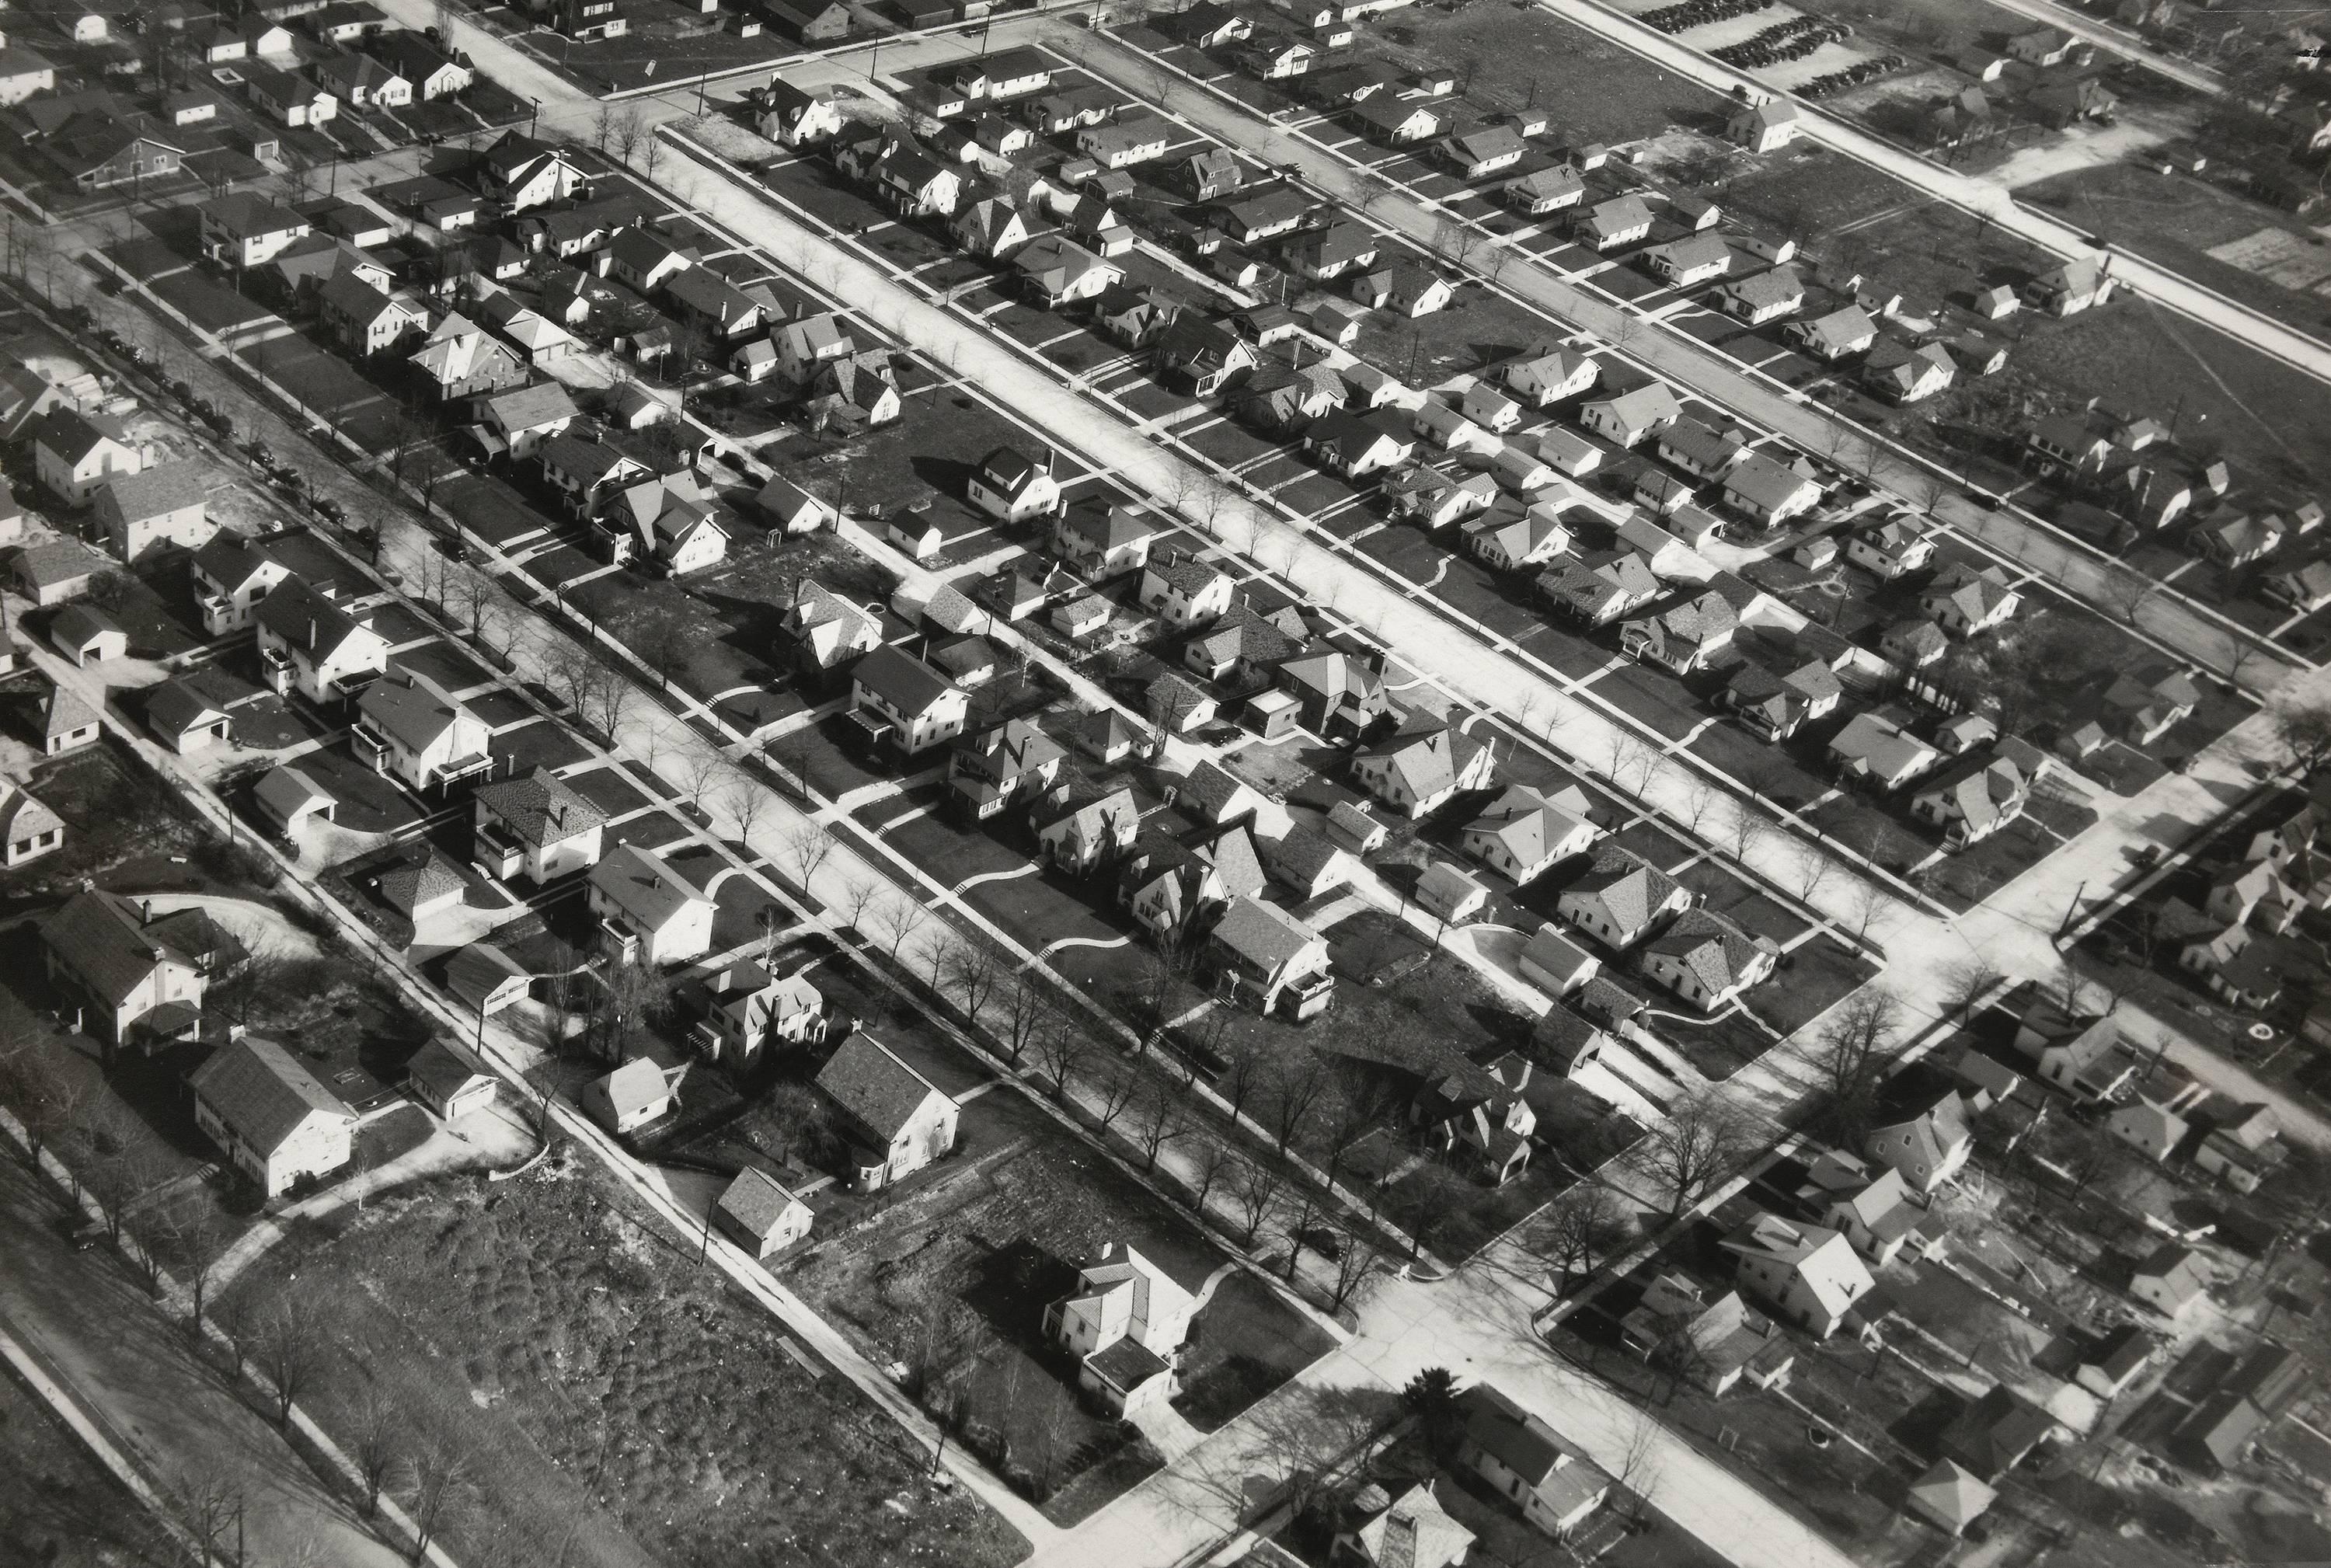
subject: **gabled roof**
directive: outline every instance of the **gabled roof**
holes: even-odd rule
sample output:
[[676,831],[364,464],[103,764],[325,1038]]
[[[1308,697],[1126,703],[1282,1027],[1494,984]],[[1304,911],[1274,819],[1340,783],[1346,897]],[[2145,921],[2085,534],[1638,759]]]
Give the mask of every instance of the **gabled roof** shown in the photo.
[[33,429],[34,443],[74,466],[104,442],[132,449],[128,431],[117,420],[107,414],[84,414],[65,406],[50,409]]
[[684,911],[694,905],[711,906],[711,898],[668,863],[649,855],[632,844],[621,844],[608,853],[590,873],[590,887],[614,903],[633,924],[649,932],[662,932]]
[[1483,746],[1444,723],[1434,727],[1407,729],[1364,749],[1360,756],[1385,764],[1413,799],[1422,801],[1455,788],[1459,779]]
[[1317,933],[1292,914],[1251,897],[1234,898],[1212,933],[1213,939],[1266,972],[1275,972],[1298,957],[1308,946],[1320,940]]
[[525,843],[538,847],[563,841],[604,823],[604,813],[579,792],[539,765],[530,773],[488,784],[479,788],[473,799],[491,812]]
[[233,1129],[239,1139],[270,1156],[316,1115],[353,1123],[355,1113],[283,1047],[274,1041],[251,1035],[221,1048],[192,1075],[190,1087]]
[[1691,972],[1708,995],[1719,995],[1740,984],[1755,960],[1772,952],[1770,940],[1753,936],[1729,919],[1704,909],[1688,909],[1650,944],[1647,952],[1671,958]]
[[366,689],[358,703],[358,713],[414,753],[424,752],[470,711],[437,681],[415,670],[396,666]]
[[816,1087],[871,1132],[888,1142],[904,1131],[931,1096],[947,1098],[931,1082],[871,1034],[854,1031],[816,1076]]
[[1565,890],[1565,894],[1598,896],[1622,929],[1633,931],[1647,924],[1654,909],[1666,907],[1682,886],[1632,851],[1616,844],[1606,844],[1598,851],[1591,869]]
[[943,675],[895,646],[886,644],[874,650],[851,671],[853,680],[905,714],[923,714],[956,689]]
[[743,1168],[718,1197],[715,1209],[747,1234],[763,1240],[777,1230],[800,1198],[773,1176],[755,1166]]

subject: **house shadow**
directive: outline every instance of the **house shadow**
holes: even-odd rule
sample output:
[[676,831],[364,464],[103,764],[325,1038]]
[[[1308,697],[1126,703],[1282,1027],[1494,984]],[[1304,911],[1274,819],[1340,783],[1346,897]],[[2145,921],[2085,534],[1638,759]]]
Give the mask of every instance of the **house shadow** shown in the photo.
[[1915,1453],[1928,1456],[1939,1455],[1939,1441],[1946,1430],[1969,1407],[1970,1402],[1947,1388],[1937,1387],[1923,1399],[1903,1411],[1885,1430],[1895,1440]]
[[1067,1295],[1079,1278],[1078,1268],[1025,1236],[999,1246],[975,1232],[966,1239],[985,1250],[968,1265],[968,1278],[958,1294],[961,1299],[985,1319],[1000,1338],[1032,1350],[1043,1348],[1042,1308]]

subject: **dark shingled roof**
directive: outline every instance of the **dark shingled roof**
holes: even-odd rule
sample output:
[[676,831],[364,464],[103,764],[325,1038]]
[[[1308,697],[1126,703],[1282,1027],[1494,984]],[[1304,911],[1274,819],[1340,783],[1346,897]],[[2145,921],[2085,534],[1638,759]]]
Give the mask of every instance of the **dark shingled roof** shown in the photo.
[[245,1143],[271,1155],[315,1113],[354,1120],[354,1113],[279,1043],[256,1037],[248,1037],[221,1049],[192,1076],[191,1085]]
[[899,1135],[930,1095],[940,1092],[930,1082],[875,1038],[860,1030],[850,1036],[817,1076],[816,1086],[864,1126],[887,1142]]

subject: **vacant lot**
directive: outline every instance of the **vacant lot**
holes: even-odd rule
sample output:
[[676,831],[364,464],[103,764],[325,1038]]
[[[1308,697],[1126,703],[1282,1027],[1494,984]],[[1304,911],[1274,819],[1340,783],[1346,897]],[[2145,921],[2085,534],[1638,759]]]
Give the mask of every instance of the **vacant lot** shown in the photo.
[[449,1544],[459,1559],[502,1564],[831,1563],[842,1540],[862,1560],[1003,1565],[1024,1554],[1025,1543],[973,1502],[930,1487],[926,1458],[837,1375],[813,1376],[794,1359],[776,1324],[650,1221],[594,1165],[557,1155],[528,1176],[500,1186],[464,1177],[341,1220],[308,1245],[281,1247],[236,1285],[227,1308],[258,1316],[289,1294],[322,1330],[327,1345],[305,1398],[326,1429],[347,1435],[371,1393],[393,1405],[402,1449],[445,1444],[469,1461],[480,1505],[459,1513]]
[[[1485,108],[1536,106],[1552,110],[1552,140],[1616,143],[1657,136],[1673,125],[1703,124],[1722,110],[1723,100],[1542,10],[1477,4],[1452,14],[1422,8],[1401,14],[1383,33],[1395,41],[1413,37],[1416,52],[1457,69],[1468,98]],[[1546,91],[1558,81],[1559,93]]]

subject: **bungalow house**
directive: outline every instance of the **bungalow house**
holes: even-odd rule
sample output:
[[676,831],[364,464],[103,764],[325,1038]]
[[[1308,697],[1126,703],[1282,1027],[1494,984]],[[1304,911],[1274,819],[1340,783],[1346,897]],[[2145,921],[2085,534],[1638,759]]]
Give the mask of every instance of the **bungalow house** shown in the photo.
[[2078,41],[2073,35],[2059,28],[2042,27],[2012,35],[2007,40],[2004,52],[2009,58],[2036,66],[2052,66],[2061,63],[2069,54]]
[[357,757],[381,774],[395,777],[417,793],[442,791],[492,769],[488,725],[429,676],[400,666],[369,685],[360,697],[350,738]]
[[514,130],[507,131],[480,156],[470,174],[481,194],[512,214],[574,197],[588,182],[588,176],[567,151]]
[[1693,908],[1693,896],[1689,889],[1631,851],[1607,843],[1597,853],[1592,868],[1565,889],[1557,898],[1556,912],[1561,919],[1593,936],[1615,951],[1626,951],[1667,920]]
[[1305,1021],[1327,1008],[1335,984],[1326,940],[1289,913],[1244,895],[1234,899],[1209,934],[1208,947],[1223,993],[1234,1001],[1251,1001],[1261,1012],[1282,1012],[1298,1022]]
[[1767,153],[1790,144],[1802,128],[1802,119],[1794,104],[1777,98],[1736,110],[1726,124],[1727,138],[1753,153]]
[[842,318],[830,312],[816,312],[775,326],[769,337],[775,354],[776,372],[796,387],[812,383],[825,366],[845,361],[857,353],[857,343]]
[[2194,528],[2188,542],[2195,554],[2230,568],[2241,567],[2276,552],[2282,545],[2285,530],[2281,518],[2271,515],[2261,516],[2244,513],[2226,520],[2205,523]]
[[1379,241],[1372,229],[1357,222],[1339,222],[1299,232],[1287,242],[1283,251],[1288,266],[1299,276],[1316,281],[1330,280],[1356,268],[1365,269],[1374,264],[1379,252]]
[[465,54],[446,55],[434,41],[411,30],[393,29],[382,34],[372,52],[413,83],[416,95],[425,103],[465,90],[474,82],[474,72]]
[[2116,1107],[2104,1124],[2108,1134],[2157,1164],[2165,1163],[2171,1153],[2185,1140],[2192,1123],[2171,1105],[2141,1095],[2136,1102]]
[[1418,908],[1433,917],[1445,927],[1464,924],[1480,912],[1488,904],[1489,889],[1450,862],[1435,861],[1427,866],[1413,886],[1412,896]]
[[437,399],[446,401],[484,394],[524,382],[528,373],[512,350],[458,313],[451,313],[436,325],[409,362]]
[[260,600],[252,613],[264,680],[280,696],[295,688],[311,702],[323,705],[351,697],[386,669],[387,641],[301,579],[292,575]]
[[1459,1411],[1464,1421],[1456,1460],[1518,1510],[1527,1523],[1556,1540],[1568,1536],[1607,1500],[1614,1480],[1578,1449],[1563,1440],[1544,1420],[1527,1411],[1490,1384],[1478,1383],[1459,1397]]
[[1315,420],[1342,409],[1349,392],[1339,375],[1322,363],[1300,368],[1279,365],[1265,368],[1238,389],[1233,404],[1240,419],[1270,432],[1288,432],[1300,429]]
[[713,1224],[729,1240],[759,1262],[807,1236],[814,1219],[808,1205],[780,1182],[757,1167],[748,1166],[739,1171],[716,1201],[712,1212]]
[[1567,164],[1552,166],[1506,183],[1499,193],[1506,204],[1527,217],[1540,217],[1576,204],[1584,194],[1584,181],[1577,169]]
[[267,66],[247,65],[243,70],[246,92],[254,109],[273,123],[291,129],[319,126],[338,117],[339,100],[335,94],[300,74]]
[[357,108],[403,108],[411,105],[414,94],[413,84],[392,67],[368,55],[348,52],[328,57],[312,67],[310,76],[317,85],[342,103]]
[[559,492],[566,509],[578,518],[594,515],[614,490],[652,477],[646,466],[606,442],[593,439],[594,432],[586,426],[585,434],[563,432],[542,442],[536,453],[544,481]]
[[1755,275],[1729,281],[1716,292],[1715,299],[1728,314],[1753,326],[1760,326],[1793,313],[1803,305],[1804,290],[1802,278],[1793,267],[1781,266]]
[[1399,317],[1412,319],[1443,309],[1453,297],[1453,285],[1430,267],[1403,261],[1396,265],[1365,272],[1355,279],[1351,290],[1354,299],[1369,309],[1388,310]]
[[670,1114],[679,1105],[671,1074],[652,1058],[638,1056],[585,1085],[580,1098],[585,1111],[617,1136],[626,1136]]
[[2118,718],[2124,737],[2136,746],[2150,745],[2193,713],[2201,698],[2191,674],[2176,670],[2150,682],[2125,671],[2117,675],[2104,695],[2103,706]]
[[1848,305],[1819,317],[1791,323],[1785,331],[1812,356],[1831,364],[1869,349],[1877,338],[1876,325],[1868,313],[1856,305]]
[[1030,299],[1046,309],[1057,309],[1070,303],[1097,299],[1125,278],[1123,270],[1063,235],[1050,233],[1028,242],[1013,254],[1010,262]]
[[1760,1214],[1724,1239],[1722,1246],[1736,1256],[1742,1294],[1766,1302],[1775,1315],[1795,1324],[1818,1338],[1828,1338],[1877,1284],[1842,1231],[1794,1223],[1767,1212]]
[[41,719],[43,755],[52,757],[96,743],[101,731],[100,715],[70,688],[52,685],[42,706]]
[[1660,592],[1660,583],[1644,557],[1633,550],[1609,550],[1573,559],[1560,559],[1535,581],[1536,595],[1584,625],[1605,625],[1650,603]]
[[2117,1024],[2108,1017],[2071,1014],[2052,1000],[2041,999],[2030,1007],[2019,1022],[2013,1043],[2018,1051],[2034,1061],[2036,1077],[2078,1098],[2093,1103],[2108,1099],[2130,1079],[2136,1064]]
[[1902,1121],[1873,1127],[1864,1140],[1863,1150],[1868,1158],[1899,1176],[1912,1193],[1926,1197],[1955,1175],[1971,1155],[1974,1144],[1965,1098],[1954,1089],[1936,1100],[1927,1109]]
[[1129,790],[1120,787],[1099,797],[1079,800],[1062,791],[1052,791],[1031,813],[1041,863],[1073,876],[1084,876],[1115,861],[1135,845],[1141,813]]
[[590,870],[587,885],[588,908],[599,923],[601,944],[620,961],[652,968],[690,962],[710,950],[716,904],[700,888],[665,862],[629,844],[619,844]]
[[1853,1249],[1873,1267],[1886,1267],[1908,1250],[1923,1259],[1938,1255],[1946,1236],[1928,1200],[1914,1195],[1901,1176],[1892,1169],[1873,1174],[1866,1164],[1850,1155],[1832,1153],[1815,1163],[1812,1180],[1800,1195],[1812,1199],[1825,1227],[1844,1233]]
[[1828,749],[1831,759],[1844,779],[1885,792],[1898,788],[1932,768],[1941,759],[1938,751],[1907,732],[1894,718],[1875,710],[1856,713],[1844,728],[1831,739]]
[[780,628],[781,635],[791,644],[796,666],[808,673],[830,673],[878,648],[883,641],[880,614],[852,603],[811,580],[798,583],[794,602],[787,609]]
[[1184,312],[1160,337],[1152,359],[1159,375],[1186,384],[1194,395],[1207,398],[1225,390],[1236,379],[1251,373],[1258,363],[1254,347],[1223,324]]
[[1647,248],[1642,258],[1651,271],[1675,289],[1685,289],[1723,275],[1730,268],[1732,254],[1729,247],[1720,235],[1701,233]]
[[601,809],[548,770],[538,766],[529,773],[483,784],[472,797],[473,860],[499,879],[523,878],[538,886],[595,865],[600,859],[605,816]]
[[680,317],[701,322],[718,345],[743,338],[763,328],[766,312],[759,302],[710,268],[690,266],[670,276],[662,286],[663,298]]
[[1723,594],[1711,591],[1657,614],[1624,622],[1621,630],[1621,650],[1640,660],[1659,665],[1680,675],[1698,671],[1730,646],[1739,619]]
[[2125,1322],[2095,1343],[2084,1355],[2074,1377],[2079,1385],[2103,1399],[2111,1400],[2126,1391],[2158,1354],[2158,1344],[2139,1323]]
[[1793,1366],[1794,1353],[1787,1335],[1768,1318],[1748,1307],[1737,1289],[1711,1299],[1702,1287],[1678,1275],[1664,1274],[1656,1278],[1622,1323],[1622,1335],[1628,1346],[1645,1357],[1660,1355],[1681,1370],[1681,1375],[1711,1398],[1720,1398],[1745,1379],[1761,1391],[1784,1387]]
[[968,717],[967,698],[938,671],[894,646],[880,646],[853,667],[852,718],[870,744],[909,757],[951,740],[962,732]]
[[133,563],[157,547],[166,546],[198,550],[218,529],[206,513],[206,486],[204,469],[195,461],[176,461],[109,478],[96,492],[95,508],[115,554],[123,560]]
[[1528,406],[1540,409],[1592,389],[1599,376],[1599,366],[1593,358],[1568,349],[1554,349],[1510,361],[1502,371],[1503,384]]
[[1248,246],[1291,232],[1311,214],[1314,201],[1297,187],[1286,185],[1275,185],[1224,204],[1219,209],[1222,226],[1233,242]]
[[1856,523],[1847,537],[1846,554],[1848,560],[1883,579],[1890,581],[1924,568],[1932,561],[1936,547],[1927,523],[1906,509],[1896,508],[1883,518]]
[[680,576],[715,566],[727,557],[728,533],[713,517],[713,507],[689,470],[668,476],[644,480],[603,494],[594,525],[594,537],[613,563],[623,564],[637,559],[651,562],[666,575]]
[[2062,1435],[2057,1420],[2046,1411],[2025,1401],[2007,1387],[1998,1386],[1966,1406],[1936,1440],[1944,1459],[1955,1462],[1978,1479],[1993,1484],[2043,1443]]
[[1206,679],[1249,685],[1263,678],[1270,669],[1299,653],[1308,635],[1299,616],[1287,613],[1269,618],[1242,604],[1232,607],[1214,627],[1192,640],[1185,648],[1184,666]]
[[837,97],[829,90],[808,90],[775,75],[759,95],[756,127],[764,137],[794,151],[823,143],[840,131],[844,124]]
[[256,1037],[245,1037],[222,1047],[188,1079],[195,1125],[269,1200],[299,1183],[338,1170],[350,1161],[357,1115],[281,1044]]
[[1920,789],[1911,800],[1913,815],[1944,831],[1946,848],[1956,850],[1979,841],[2022,816],[2030,794],[2030,782],[2012,760],[1997,755],[1964,756]]
[[1114,1241],[1104,1245],[1095,1260],[1083,1268],[1069,1295],[1045,1308],[1043,1336],[1079,1362],[1079,1386],[1118,1419],[1155,1407],[1176,1392],[1175,1374],[1200,1297],[1127,1244]]
[[2083,257],[2037,274],[2024,283],[2021,291],[2026,305],[2059,317],[2067,317],[2107,301],[2115,284],[2102,262]]
[[815,1086],[835,1110],[849,1147],[848,1177],[851,1190],[863,1193],[890,1187],[953,1151],[957,1137],[958,1105],[882,1042],[862,1030],[852,1032],[816,1076]]
[[1368,415],[1337,410],[1314,423],[1303,434],[1302,444],[1308,455],[1348,479],[1359,479],[1406,461],[1415,447],[1415,437],[1382,413]]
[[1996,627],[2014,616],[2022,598],[2003,568],[1993,565],[1976,570],[1956,565],[1945,572],[1920,597],[1920,610],[1949,633],[1965,637]]
[[1066,750],[1025,718],[1013,718],[956,742],[950,755],[947,783],[975,820],[993,818],[1022,797],[1041,794],[1051,786],[1067,755]]
[[69,407],[52,407],[32,429],[35,471],[44,486],[71,506],[84,505],[99,489],[112,480],[139,473],[145,466],[144,451],[131,443],[128,430],[113,417],[102,413],[84,415]]
[[2218,1177],[2240,1193],[2253,1193],[2264,1178],[2281,1164],[2287,1154],[2279,1140],[2276,1117],[2270,1106],[2255,1103],[2240,1107],[2214,1125],[2196,1148],[2193,1157],[2196,1168]]
[[1614,396],[1588,402],[1580,408],[1577,421],[1586,430],[1623,448],[1632,448],[1645,437],[1672,426],[1681,416],[1681,410],[1666,384],[1655,382]]
[[1639,242],[1650,233],[1653,214],[1641,197],[1631,194],[1604,201],[1576,214],[1574,220],[1574,232],[1580,242],[1599,252],[1609,252]]
[[1365,733],[1392,710],[1379,673],[1354,656],[1332,650],[1292,658],[1276,667],[1276,683],[1298,700],[1300,724],[1314,734],[1328,739]]
[[484,427],[493,439],[486,443],[490,451],[499,449],[515,459],[531,456],[544,442],[566,430],[580,415],[563,385],[555,381],[486,394],[478,400],[477,407]]
[[1920,401],[1949,388],[1955,377],[1956,363],[1944,345],[1930,343],[1912,348],[1889,338],[1877,344],[1862,366],[1862,379],[1878,394],[1900,405]]
[[1167,670],[1150,681],[1144,690],[1143,709],[1151,720],[1168,735],[1185,735],[1213,722],[1221,708],[1216,698],[1176,671]]
[[1778,964],[1779,949],[1768,937],[1753,936],[1722,916],[1696,908],[1686,910],[1646,946],[1642,964],[1645,975],[1705,1012],[1713,1012],[1730,1003],[1742,993],[1769,977]]
[[1491,124],[1477,129],[1451,135],[1439,147],[1442,158],[1463,180],[1475,181],[1488,178],[1519,163],[1528,148],[1522,137],[1509,125]]
[[856,20],[849,6],[837,0],[763,0],[764,11],[784,29],[806,44],[829,43],[848,38],[855,29]]
[[1347,1526],[1335,1537],[1331,1561],[1341,1568],[1450,1568],[1463,1562],[1477,1538],[1473,1532],[1448,1513],[1434,1492],[1435,1480],[1429,1477],[1393,1498],[1375,1487],[1359,1494],[1349,1515]]
[[1175,135],[1170,122],[1154,114],[1137,113],[1112,122],[1087,126],[1076,131],[1073,138],[1079,150],[1106,169],[1119,169],[1163,157]]
[[1541,503],[1517,517],[1508,510],[1492,510],[1490,515],[1467,524],[1463,532],[1463,549],[1493,569],[1510,572],[1544,565],[1570,548],[1572,537],[1553,508]]
[[1561,861],[1591,849],[1602,832],[1590,817],[1572,813],[1536,787],[1512,784],[1462,831],[1460,842],[1464,851],[1519,885],[1528,883]]

